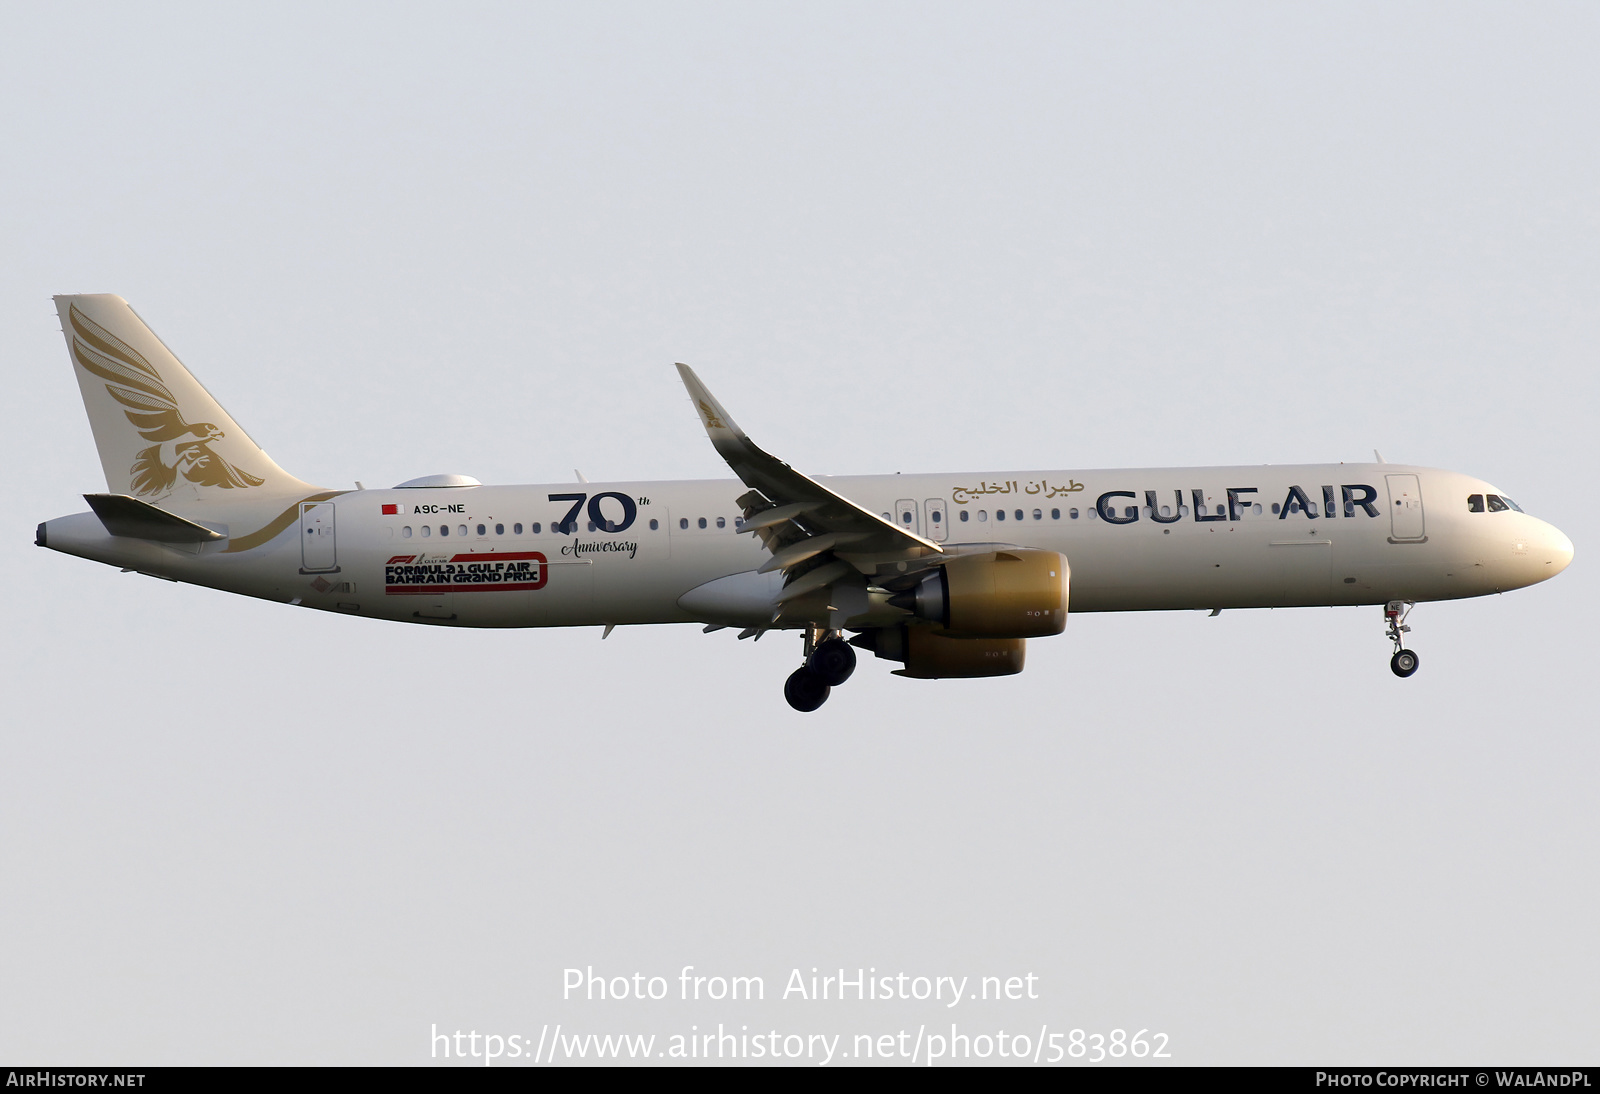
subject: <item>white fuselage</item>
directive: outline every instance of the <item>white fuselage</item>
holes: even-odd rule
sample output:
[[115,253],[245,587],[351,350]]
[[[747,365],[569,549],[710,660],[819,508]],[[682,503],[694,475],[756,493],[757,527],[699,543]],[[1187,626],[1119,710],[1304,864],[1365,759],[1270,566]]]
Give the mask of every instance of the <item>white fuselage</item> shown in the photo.
[[[823,481],[831,490],[944,547],[998,543],[1060,551],[1071,565],[1070,609],[1089,612],[1369,604],[1471,597],[1530,585],[1559,573],[1572,558],[1572,544],[1557,528],[1517,510],[1470,511],[1469,496],[1499,493],[1491,484],[1449,471],[1390,464],[1310,465],[834,477]],[[756,538],[737,531],[742,483],[732,479],[376,490],[252,501],[251,511],[218,508],[211,523],[230,538],[206,544],[169,545],[110,536],[91,513],[48,522],[42,529],[48,547],[163,577],[306,606],[398,621],[479,627],[525,627],[692,622],[761,623],[783,576],[753,574],[770,556]],[[573,528],[559,527],[576,505]]]

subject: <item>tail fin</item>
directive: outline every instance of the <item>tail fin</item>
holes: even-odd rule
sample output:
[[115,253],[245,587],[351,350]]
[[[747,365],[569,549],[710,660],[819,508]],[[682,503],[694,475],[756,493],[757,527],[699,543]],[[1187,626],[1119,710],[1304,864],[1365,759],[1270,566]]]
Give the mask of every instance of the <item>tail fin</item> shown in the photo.
[[182,508],[185,502],[232,499],[244,492],[274,495],[315,489],[281,470],[218,404],[121,297],[106,294],[54,297],[110,492],[147,498],[170,508]]

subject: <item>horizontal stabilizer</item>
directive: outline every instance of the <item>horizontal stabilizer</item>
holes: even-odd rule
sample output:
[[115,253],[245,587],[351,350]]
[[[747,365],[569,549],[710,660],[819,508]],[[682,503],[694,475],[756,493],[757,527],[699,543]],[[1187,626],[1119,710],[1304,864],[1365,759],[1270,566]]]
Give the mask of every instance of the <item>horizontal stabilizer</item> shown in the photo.
[[133,497],[119,494],[88,494],[83,496],[109,533],[114,536],[143,539],[171,543],[194,543],[207,542],[227,538],[223,534]]

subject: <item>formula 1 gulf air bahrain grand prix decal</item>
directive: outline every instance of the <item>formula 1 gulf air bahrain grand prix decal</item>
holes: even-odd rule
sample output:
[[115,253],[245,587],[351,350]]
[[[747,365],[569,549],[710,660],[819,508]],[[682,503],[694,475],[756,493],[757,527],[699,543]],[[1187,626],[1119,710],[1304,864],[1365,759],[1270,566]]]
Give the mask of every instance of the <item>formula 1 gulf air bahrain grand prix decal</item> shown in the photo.
[[542,589],[548,580],[548,563],[545,555],[538,552],[512,552],[508,553],[476,553],[399,555],[391,557],[385,565],[385,595],[430,595],[445,592],[491,592],[532,591]]

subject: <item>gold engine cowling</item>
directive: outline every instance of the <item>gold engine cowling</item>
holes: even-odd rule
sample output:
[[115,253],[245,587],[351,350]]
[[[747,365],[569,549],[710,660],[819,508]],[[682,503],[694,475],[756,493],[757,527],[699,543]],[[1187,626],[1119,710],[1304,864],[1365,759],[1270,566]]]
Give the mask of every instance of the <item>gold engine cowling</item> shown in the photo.
[[922,580],[915,588],[891,598],[888,602],[940,627],[942,636],[963,639],[1016,639],[1061,634],[1067,618],[1070,572],[1066,556],[1056,552],[1025,548],[1009,548],[956,557]]
[[869,630],[850,640],[852,645],[871,650],[880,658],[903,662],[906,668],[896,671],[897,675],[921,679],[989,677],[1016,674],[1024,669],[1026,639],[967,639],[946,637],[927,625],[911,625]]

